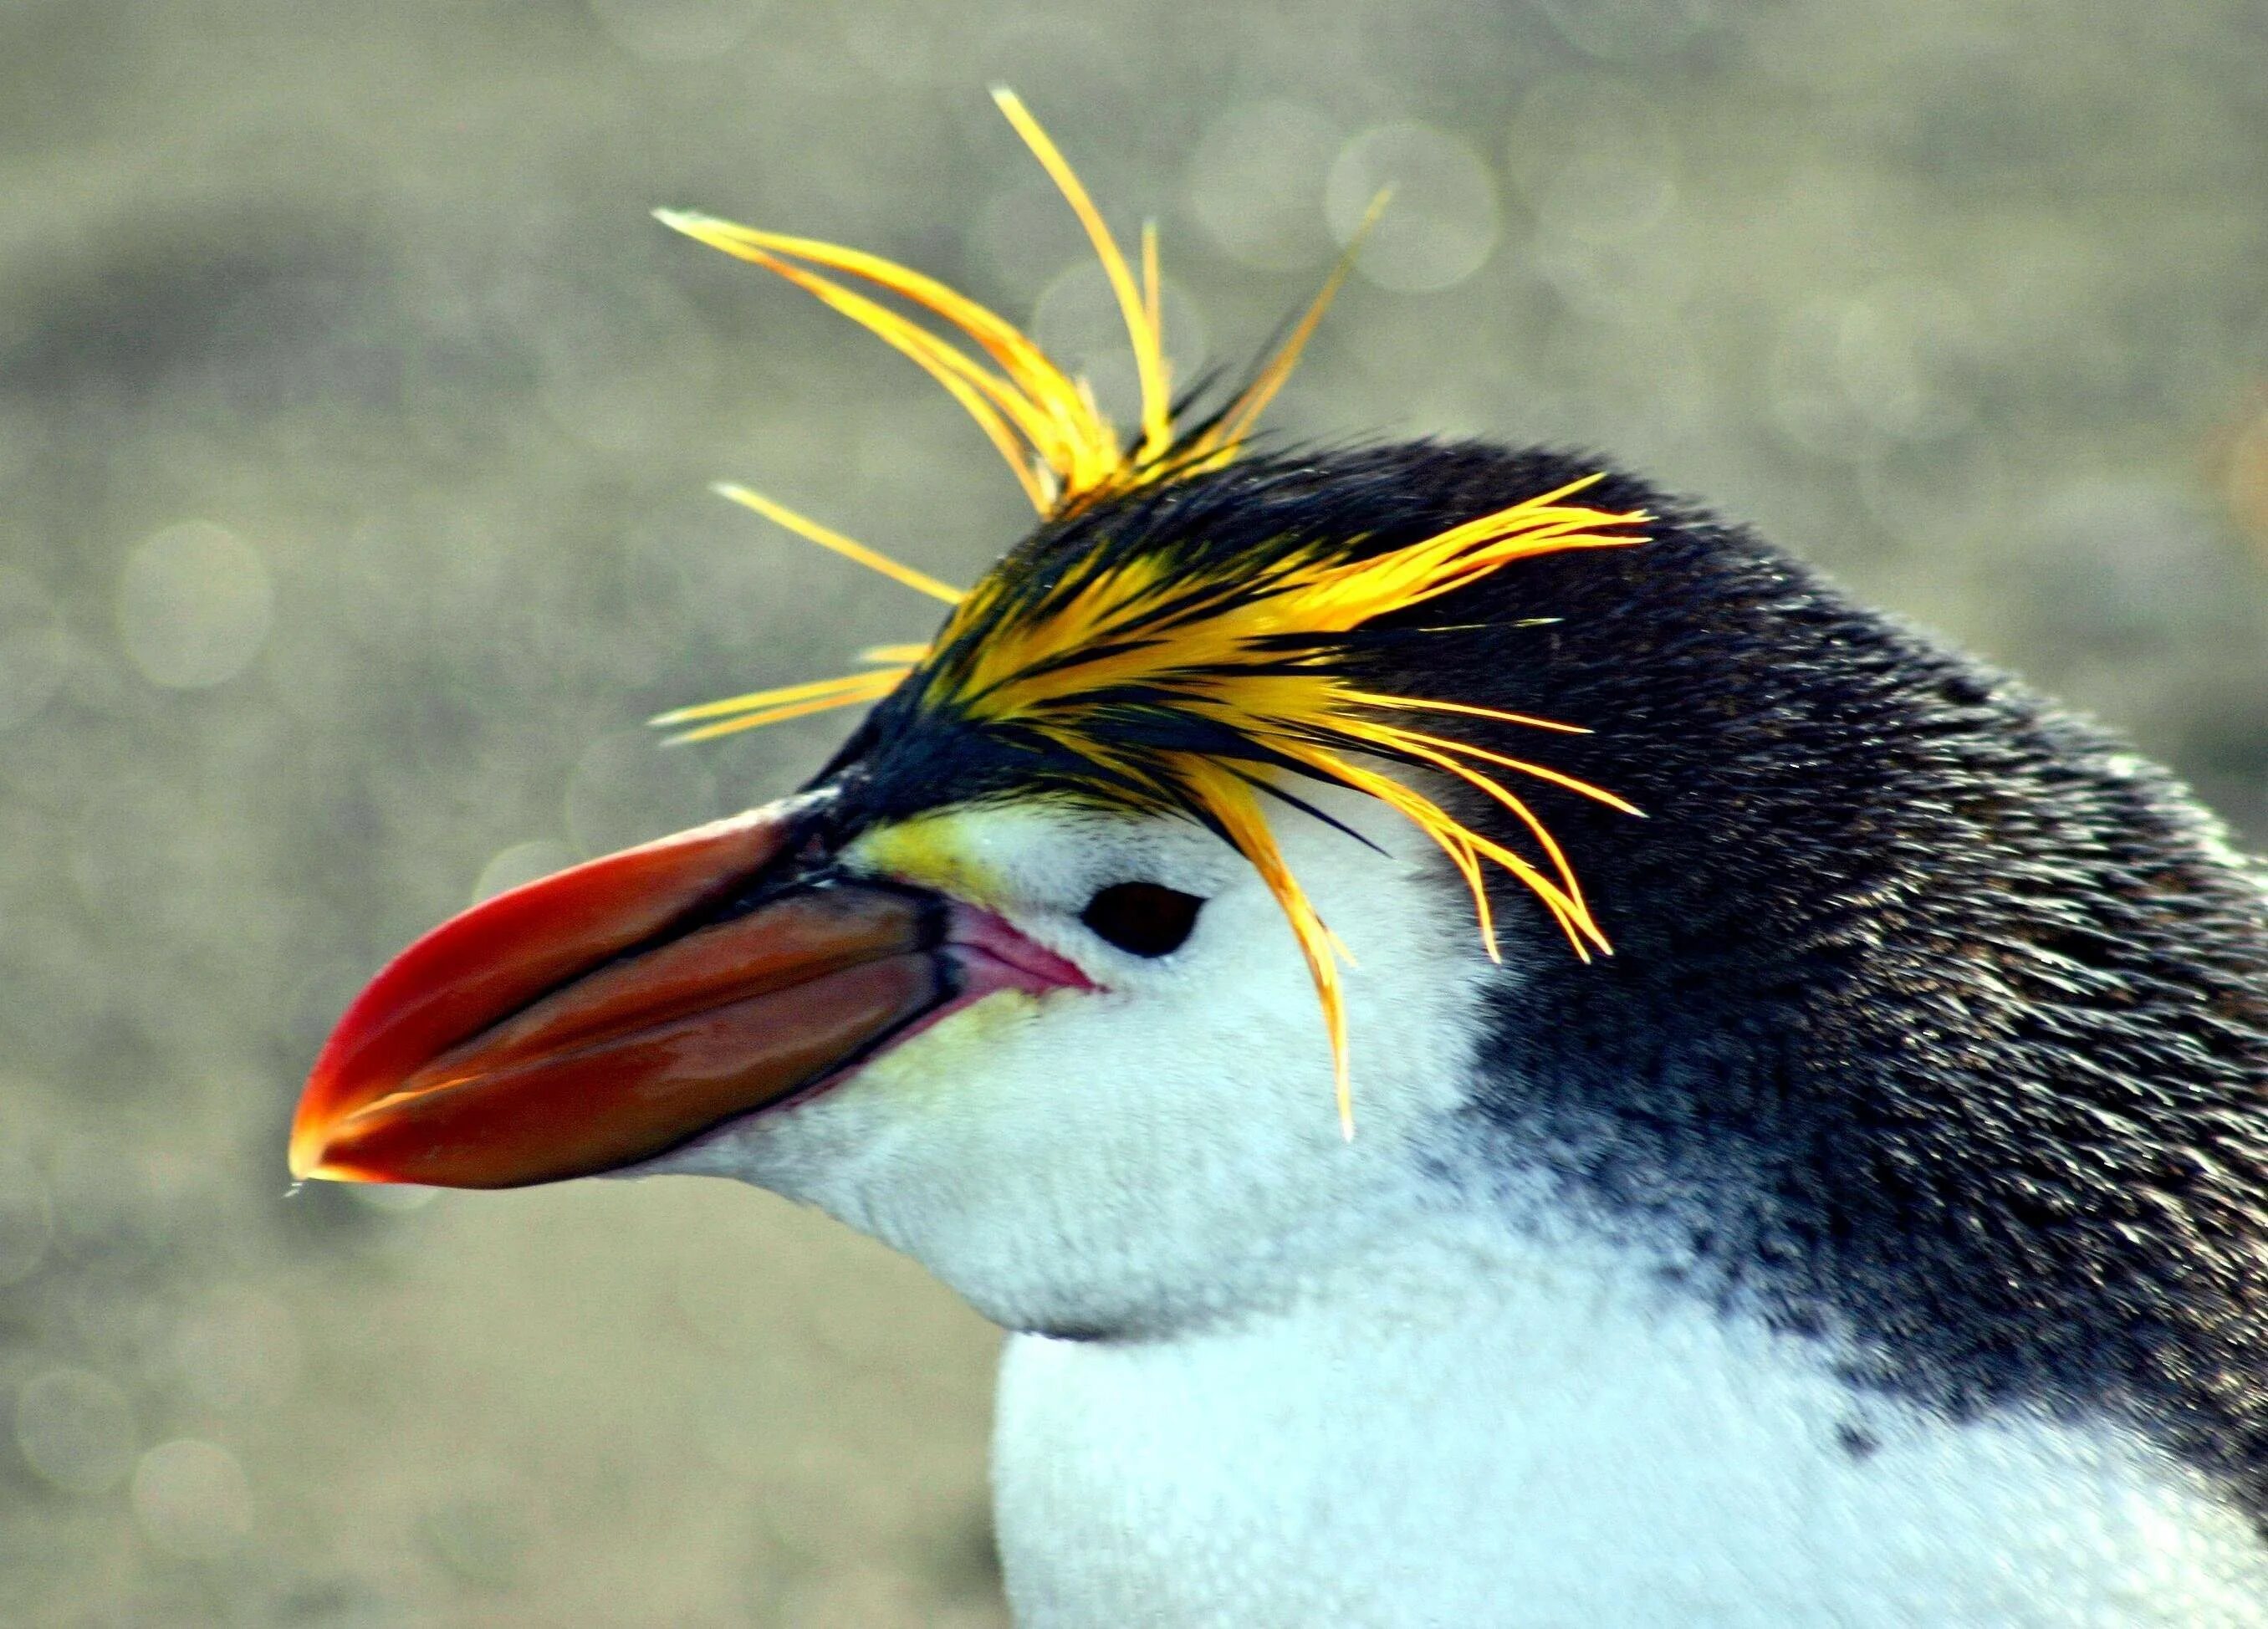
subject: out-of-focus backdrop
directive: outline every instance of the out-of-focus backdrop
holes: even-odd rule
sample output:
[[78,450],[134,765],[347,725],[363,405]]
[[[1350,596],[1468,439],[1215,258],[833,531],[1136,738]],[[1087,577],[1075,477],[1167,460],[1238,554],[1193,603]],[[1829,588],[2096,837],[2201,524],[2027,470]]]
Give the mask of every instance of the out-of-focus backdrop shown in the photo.
[[430,0],[383,6],[0,0],[0,1624],[997,1624],[983,1493],[991,1333],[909,1265],[762,1194],[681,1179],[490,1196],[286,1189],[281,1135],[298,1080],[341,1005],[389,952],[482,892],[788,790],[822,757],[841,719],[662,753],[639,721],[666,706],[835,670],[860,645],[925,635],[932,608],[707,495],[712,478],[744,479],[945,576],[967,580],[1019,530],[1020,498],[971,425],[907,364],[780,284],[663,231],[647,208],[677,203],[877,248],[947,276],[1091,367],[1106,400],[1125,389],[1101,288],[1068,216],[983,94],[1006,80],[1049,122],[1122,229],[1162,223],[1172,341],[1182,370],[1246,358],[1308,291],[1380,184],[1395,198],[1276,421],[1296,434],[1449,432],[1589,444],[1749,520],[1856,586],[2102,713],[2195,778],[2254,844],[2268,835],[2268,16],[2260,0],[2117,7],[1994,0],[1426,0],[992,5],[958,0]]

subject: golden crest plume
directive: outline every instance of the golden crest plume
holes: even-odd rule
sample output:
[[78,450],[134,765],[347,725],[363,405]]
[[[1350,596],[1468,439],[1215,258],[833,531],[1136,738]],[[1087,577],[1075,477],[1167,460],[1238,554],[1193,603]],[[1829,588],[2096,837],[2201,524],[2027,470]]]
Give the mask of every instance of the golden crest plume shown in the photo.
[[[1358,539],[1318,539],[1247,561],[1211,559],[1195,566],[1167,551],[1095,550],[1036,593],[997,568],[965,593],[738,484],[717,490],[804,538],[954,608],[933,645],[880,646],[861,653],[870,670],[676,710],[654,720],[695,741],[882,697],[909,683],[922,710],[1044,742],[1086,766],[1103,800],[1196,817],[1245,855],[1285,910],[1316,984],[1333,1050],[1341,1125],[1351,1136],[1351,1096],[1339,945],[1285,864],[1257,800],[1291,777],[1349,787],[1380,800],[1440,845],[1469,888],[1487,953],[1498,955],[1483,863],[1501,866],[1539,898],[1580,956],[1610,951],[1560,844],[1495,771],[1526,775],[1636,814],[1614,794],[1541,764],[1398,721],[1410,713],[1474,717],[1550,732],[1581,733],[1544,718],[1365,689],[1350,669],[1350,638],[1372,619],[1463,588],[1515,560],[1551,551],[1631,545],[1646,514],[1610,512],[1566,502],[1598,476],[1535,496],[1408,546],[1365,555]],[[1062,520],[1110,498],[1215,469],[1236,459],[1297,361],[1351,264],[1344,255],[1301,318],[1229,403],[1187,431],[1178,429],[1161,330],[1157,234],[1145,227],[1138,276],[1061,152],[1016,96],[1002,89],[994,99],[1078,215],[1107,276],[1130,339],[1140,390],[1140,427],[1123,438],[1088,388],[1000,315],[915,269],[861,251],[672,210],[656,212],[671,227],[776,273],[870,330],[928,372],[976,420],[1043,519]],[[1506,809],[1535,842],[1541,863],[1472,829],[1422,791],[1372,764],[1381,762],[1447,773]],[[1130,719],[1171,715],[1204,727],[1205,750],[1148,735]],[[846,277],[951,326],[961,343],[863,291]]]

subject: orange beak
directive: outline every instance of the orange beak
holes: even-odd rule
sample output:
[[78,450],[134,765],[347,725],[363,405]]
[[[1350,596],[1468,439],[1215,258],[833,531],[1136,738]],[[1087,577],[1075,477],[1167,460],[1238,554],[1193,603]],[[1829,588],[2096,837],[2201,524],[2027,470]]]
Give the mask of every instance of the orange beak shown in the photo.
[[798,878],[782,856],[799,829],[793,807],[777,805],[586,863],[486,901],[429,932],[386,967],[347,1011],[320,1056],[297,1108],[289,1158],[295,1177],[483,1188],[509,1187],[588,1175],[649,1159],[738,1117],[786,1102],[843,1072],[947,1007],[1004,986],[1060,987],[1064,964],[999,976],[997,955],[950,943],[959,906],[924,890],[820,874]]

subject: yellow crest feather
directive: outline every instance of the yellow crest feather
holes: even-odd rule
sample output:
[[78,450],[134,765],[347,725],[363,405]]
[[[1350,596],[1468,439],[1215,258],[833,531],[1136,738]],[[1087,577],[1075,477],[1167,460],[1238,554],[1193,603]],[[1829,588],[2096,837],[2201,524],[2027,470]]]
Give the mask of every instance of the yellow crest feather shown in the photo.
[[[1156,554],[1111,555],[1073,564],[1040,596],[997,571],[965,593],[740,486],[718,490],[801,536],[954,608],[935,644],[873,648],[870,671],[681,709],[655,719],[690,741],[881,697],[910,682],[920,709],[1024,734],[1089,766],[1111,800],[1200,817],[1251,862],[1285,913],[1316,985],[1331,1043],[1342,1128],[1353,1131],[1341,962],[1349,959],[1285,862],[1258,800],[1283,771],[1376,797],[1438,844],[1469,888],[1487,954],[1498,955],[1484,866],[1508,872],[1540,900],[1581,957],[1610,951],[1565,854],[1536,814],[1495,771],[1529,777],[1636,814],[1615,794],[1543,765],[1395,720],[1413,711],[1567,733],[1573,726],[1519,712],[1364,689],[1334,652],[1371,620],[1469,586],[1514,561],[1544,553],[1633,544],[1646,517],[1565,502],[1600,478],[1592,475],[1407,545],[1366,555],[1344,547],[1292,547],[1254,571],[1189,574]],[[1162,339],[1156,232],[1144,230],[1138,277],[1061,152],[1017,97],[1001,90],[995,100],[1073,209],[1102,264],[1129,333],[1140,386],[1142,425],[1125,444],[1086,387],[1003,317],[920,272],[860,251],[681,212],[657,212],[671,226],[779,275],[877,335],[929,372],[972,415],[1043,517],[1062,520],[1105,498],[1215,469],[1233,460],[1289,374],[1348,269],[1344,257],[1297,325],[1239,394],[1200,431],[1177,438]],[[1442,772],[1504,807],[1535,842],[1541,864],[1488,837],[1373,762],[1398,763]],[[1111,709],[1131,692],[1211,726],[1241,748],[1223,754],[1130,747],[1116,736]],[[827,274],[836,273],[899,299],[958,331],[959,344]]]

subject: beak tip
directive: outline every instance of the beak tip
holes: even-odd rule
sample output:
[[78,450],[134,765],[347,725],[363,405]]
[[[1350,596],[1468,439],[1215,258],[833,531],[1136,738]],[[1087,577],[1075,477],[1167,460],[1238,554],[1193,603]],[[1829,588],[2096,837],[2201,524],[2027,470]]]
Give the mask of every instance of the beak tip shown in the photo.
[[328,1139],[325,1126],[312,1120],[303,1110],[292,1127],[287,1148],[287,1164],[293,1182],[341,1180],[343,1174],[328,1167]]

